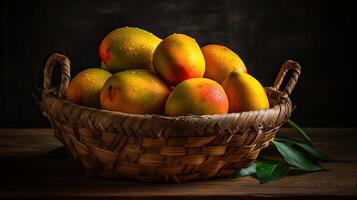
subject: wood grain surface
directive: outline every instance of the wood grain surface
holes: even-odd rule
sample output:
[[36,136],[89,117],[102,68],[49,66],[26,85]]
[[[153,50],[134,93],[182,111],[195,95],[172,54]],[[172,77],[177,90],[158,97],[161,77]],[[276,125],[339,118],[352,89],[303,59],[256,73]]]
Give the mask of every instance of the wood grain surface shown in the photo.
[[[339,163],[322,163],[329,171],[311,173],[305,174],[294,171],[288,176],[278,181],[262,184],[252,177],[247,177],[235,179],[218,179],[202,182],[196,182],[180,184],[145,183],[130,181],[107,180],[86,175],[72,165],[65,155],[60,143],[55,140],[51,129],[0,129],[0,170],[1,174],[0,189],[0,199],[126,199],[179,199],[184,197],[188,199],[302,199],[308,198],[319,199],[352,199],[357,198],[357,176],[355,172],[357,168],[357,129],[329,128],[314,128],[308,130],[311,134],[315,144],[323,152],[335,158],[350,161]],[[293,135],[295,130],[289,129],[282,129],[279,134]]]

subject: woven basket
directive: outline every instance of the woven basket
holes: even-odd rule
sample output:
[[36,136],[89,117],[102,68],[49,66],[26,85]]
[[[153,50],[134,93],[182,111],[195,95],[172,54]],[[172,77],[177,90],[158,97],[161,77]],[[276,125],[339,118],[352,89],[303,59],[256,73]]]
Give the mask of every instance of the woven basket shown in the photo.
[[[70,156],[80,168],[84,169],[87,174],[94,175],[106,178],[133,179],[146,181],[182,182],[229,176],[238,170],[246,167],[256,160],[260,150],[268,146],[280,127],[289,119],[292,111],[292,105],[289,96],[297,82],[301,69],[298,63],[288,60],[282,66],[273,86],[265,88],[271,105],[270,109],[250,111],[246,112],[217,115],[169,117],[158,115],[142,115],[108,111],[80,106],[65,100],[66,92],[70,79],[70,62],[67,57],[59,54],[53,54],[48,60],[44,70],[44,81],[41,106],[43,113],[49,120],[54,130],[54,135],[64,146]],[[59,88],[51,86],[53,66],[58,62],[62,67],[61,82]],[[280,86],[286,74],[290,69],[292,73],[283,91],[279,91]]]

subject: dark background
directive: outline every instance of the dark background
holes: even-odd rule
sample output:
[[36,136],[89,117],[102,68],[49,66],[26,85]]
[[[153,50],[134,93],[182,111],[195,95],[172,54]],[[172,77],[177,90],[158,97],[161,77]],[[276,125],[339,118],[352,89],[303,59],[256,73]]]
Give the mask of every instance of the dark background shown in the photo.
[[55,52],[66,54],[72,60],[72,75],[87,67],[97,66],[100,62],[97,53],[98,46],[102,38],[114,28],[125,26],[137,26],[152,32],[162,38],[174,32],[184,33],[196,38],[200,45],[219,43],[227,46],[237,52],[245,62],[250,73],[267,86],[271,85],[282,62],[287,59],[293,59],[300,62],[303,72],[300,80],[292,95],[293,102],[298,105],[292,118],[302,126],[356,126],[355,117],[349,117],[357,112],[354,80],[356,33],[354,29],[353,12],[356,12],[351,1],[299,0],[244,0],[200,1],[187,0],[179,1],[118,0],[106,1],[29,1],[13,0],[11,1],[2,1],[1,23],[0,116],[0,127],[49,127],[48,122],[42,115],[31,95],[35,86],[42,86],[43,67],[48,56]]

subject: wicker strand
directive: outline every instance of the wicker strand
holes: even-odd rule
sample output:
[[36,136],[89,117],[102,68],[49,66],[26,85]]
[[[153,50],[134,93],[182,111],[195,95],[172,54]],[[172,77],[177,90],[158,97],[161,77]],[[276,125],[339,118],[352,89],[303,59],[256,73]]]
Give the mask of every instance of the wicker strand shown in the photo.
[[288,60],[283,63],[283,64],[273,85],[273,87],[277,90],[279,90],[280,87],[282,82],[284,79],[288,71],[291,70],[292,72],[291,76],[283,90],[283,92],[289,96],[293,90],[297,82],[301,72],[301,68],[300,64],[296,62],[291,60]]
[[[65,96],[71,77],[70,74],[70,63],[69,59],[65,56],[60,54],[55,53],[48,59],[44,69],[44,71],[43,92],[46,94],[52,93],[57,94],[58,97],[61,98]],[[56,62],[58,62],[61,64],[62,70],[61,82],[60,85],[59,90],[51,85],[52,83],[52,77],[53,67]]]

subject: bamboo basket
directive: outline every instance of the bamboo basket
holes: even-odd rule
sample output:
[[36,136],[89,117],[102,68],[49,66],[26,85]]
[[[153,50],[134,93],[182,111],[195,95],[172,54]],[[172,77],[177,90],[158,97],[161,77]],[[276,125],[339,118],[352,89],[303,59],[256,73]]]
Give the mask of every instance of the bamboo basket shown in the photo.
[[[297,82],[301,69],[299,64],[290,60],[284,62],[277,76],[273,86],[265,88],[271,106],[270,109],[215,115],[170,117],[159,115],[143,115],[115,112],[80,106],[65,100],[66,92],[70,79],[70,62],[68,58],[59,54],[53,54],[48,60],[45,66],[42,97],[40,104],[44,114],[49,120],[54,131],[54,135],[64,146],[74,163],[88,174],[113,179],[134,179],[142,181],[181,182],[204,180],[215,177],[226,177],[241,169],[246,167],[255,161],[261,149],[267,147],[279,129],[291,117],[292,105],[289,97]],[[59,88],[51,85],[53,67],[55,63],[59,63],[62,68],[61,82]],[[283,90],[279,90],[281,84],[288,71],[291,71],[291,76]]]

